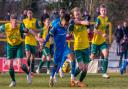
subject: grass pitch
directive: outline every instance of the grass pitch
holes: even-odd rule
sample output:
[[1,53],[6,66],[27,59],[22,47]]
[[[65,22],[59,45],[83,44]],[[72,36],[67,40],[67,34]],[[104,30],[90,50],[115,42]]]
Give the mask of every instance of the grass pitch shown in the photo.
[[26,75],[24,74],[16,74],[16,79],[17,83],[16,87],[12,88],[9,88],[8,86],[10,82],[10,78],[8,73],[4,74],[0,74],[0,89],[128,89],[128,75],[124,75],[122,76],[118,74],[110,74],[111,78],[109,79],[103,79],[100,74],[88,74],[85,80],[83,81],[86,82],[89,86],[86,88],[80,88],[74,87],[76,88],[71,88],[69,85],[70,79],[70,77],[67,73],[64,78],[58,78],[58,81],[53,88],[49,87],[48,84],[49,79],[49,75],[44,74],[36,75],[34,76],[32,85],[28,85],[26,79]]

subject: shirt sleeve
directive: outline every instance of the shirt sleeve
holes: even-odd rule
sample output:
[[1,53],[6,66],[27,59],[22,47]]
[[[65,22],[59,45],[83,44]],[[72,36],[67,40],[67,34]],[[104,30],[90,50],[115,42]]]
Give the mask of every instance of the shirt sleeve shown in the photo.
[[97,17],[96,22],[94,26],[95,28],[99,28],[98,27],[100,24],[100,19],[98,18]]
[[39,34],[40,39],[41,38],[43,34],[43,29]]
[[0,28],[0,32],[5,32],[5,24],[3,25],[1,25]]
[[23,33],[24,33],[25,26],[22,22],[20,25],[20,32]]
[[40,29],[41,27],[41,22],[38,20],[36,20],[36,28]]
[[56,27],[52,27],[49,32],[50,35],[53,36],[56,34]]
[[75,21],[71,20],[69,26],[68,27],[68,31],[71,32],[74,30],[74,22]]

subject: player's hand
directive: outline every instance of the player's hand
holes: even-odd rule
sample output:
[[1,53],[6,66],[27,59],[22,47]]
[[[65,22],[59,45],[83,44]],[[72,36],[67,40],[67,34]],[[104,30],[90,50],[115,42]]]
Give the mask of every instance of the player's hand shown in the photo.
[[24,33],[25,36],[28,36],[30,34],[28,33]]
[[90,21],[84,21],[74,20],[75,24],[87,25],[91,24],[88,22]]
[[99,30],[94,29],[94,33],[101,35],[103,33],[99,31],[97,31]]
[[30,32],[29,31],[29,29],[25,28],[24,31],[26,33]]
[[40,52],[41,52],[43,48],[43,46],[41,44],[39,48]]
[[79,24],[81,22],[77,20],[74,20],[75,25],[76,24]]
[[90,25],[90,22],[89,21],[85,21],[83,22],[87,25]]
[[108,37],[108,35],[106,34],[102,34],[102,38],[103,37],[107,39]]

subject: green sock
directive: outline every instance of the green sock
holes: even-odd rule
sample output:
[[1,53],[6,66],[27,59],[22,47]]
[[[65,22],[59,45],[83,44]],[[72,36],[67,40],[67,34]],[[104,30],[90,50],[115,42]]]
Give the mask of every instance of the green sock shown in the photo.
[[21,68],[26,74],[29,74],[29,72],[27,67],[24,63],[23,65],[22,63]]
[[119,62],[119,67],[121,67],[122,63],[122,59],[120,59]]
[[86,76],[87,72],[82,71],[80,77],[79,81],[82,82]]
[[108,63],[108,59],[106,58],[104,58],[102,64],[102,73],[106,73],[107,71]]
[[45,63],[41,60],[38,67],[40,70],[44,64]]
[[50,69],[50,61],[47,61],[47,69]]
[[34,72],[35,60],[32,60],[31,63],[31,72]]
[[30,68],[30,59],[27,59],[27,63]]
[[15,82],[15,73],[13,68],[10,68],[9,71],[10,76],[13,82],[14,80]]
[[74,76],[76,77],[80,72],[81,72],[79,68],[76,68]]

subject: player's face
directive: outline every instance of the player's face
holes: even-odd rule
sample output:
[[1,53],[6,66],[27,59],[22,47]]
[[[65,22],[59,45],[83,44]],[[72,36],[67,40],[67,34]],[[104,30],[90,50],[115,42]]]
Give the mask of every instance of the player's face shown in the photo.
[[48,17],[44,22],[45,26],[49,27],[50,25],[50,19]]
[[17,23],[17,21],[18,20],[14,19],[11,18],[10,20],[13,28],[15,28]]
[[61,23],[63,27],[68,27],[69,23],[69,22],[63,19],[62,19]]
[[106,8],[100,8],[100,13],[102,16],[106,16],[107,11]]
[[60,17],[63,17],[65,14],[65,10],[61,9],[59,15],[60,13]]
[[125,22],[123,24],[125,28],[127,25],[127,23]]
[[24,10],[23,14],[26,15],[27,15],[27,10]]
[[30,18],[31,19],[33,15],[32,11],[28,11],[27,14],[28,18]]
[[122,26],[118,25],[118,29],[122,28],[120,27]]
[[81,11],[74,11],[74,18],[76,19],[80,19],[80,15],[81,17],[80,12]]

